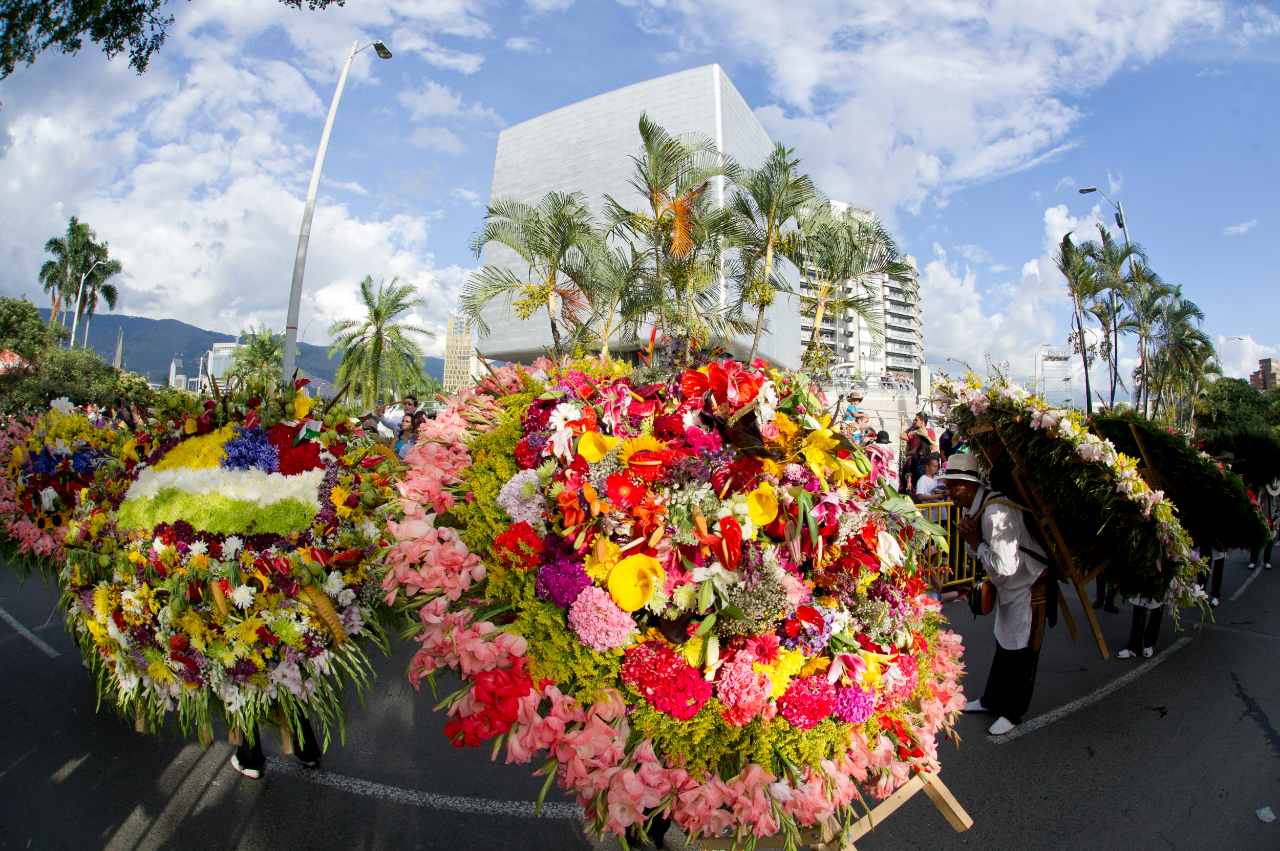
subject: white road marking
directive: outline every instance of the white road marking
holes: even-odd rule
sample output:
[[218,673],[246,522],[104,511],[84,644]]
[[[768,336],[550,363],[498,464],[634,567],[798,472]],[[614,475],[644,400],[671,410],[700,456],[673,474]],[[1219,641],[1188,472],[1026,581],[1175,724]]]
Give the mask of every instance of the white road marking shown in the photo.
[[1027,735],[1065,718],[1079,710],[1091,706],[1152,670],[1191,642],[1191,636],[1183,636],[1168,648],[1137,667],[1110,681],[1092,692],[1044,714],[1023,722],[1010,732],[1002,736],[987,736],[988,740],[997,745],[1005,744]]
[[1263,572],[1263,568],[1259,567],[1253,569],[1250,575],[1240,587],[1232,595],[1229,599],[1230,602],[1235,602],[1248,588],[1253,581]]
[[60,656],[60,652],[55,649],[41,639],[0,606],[0,620],[4,621],[46,655],[50,658],[56,658]]
[[[409,789],[346,776],[323,770],[308,769],[293,761],[268,756],[266,762],[271,772],[278,772],[315,784],[354,794],[404,805],[470,814],[527,818],[536,818],[534,802],[508,801],[438,794]],[[584,812],[578,805],[559,802],[547,802],[542,806],[540,818],[581,820]]]

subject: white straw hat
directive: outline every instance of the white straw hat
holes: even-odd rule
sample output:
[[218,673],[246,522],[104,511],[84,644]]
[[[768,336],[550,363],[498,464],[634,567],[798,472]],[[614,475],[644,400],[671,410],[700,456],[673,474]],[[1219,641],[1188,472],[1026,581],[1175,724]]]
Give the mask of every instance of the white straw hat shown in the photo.
[[976,456],[970,453],[955,454],[949,459],[947,469],[937,477],[944,481],[961,481],[974,483],[979,485],[983,484],[980,465]]

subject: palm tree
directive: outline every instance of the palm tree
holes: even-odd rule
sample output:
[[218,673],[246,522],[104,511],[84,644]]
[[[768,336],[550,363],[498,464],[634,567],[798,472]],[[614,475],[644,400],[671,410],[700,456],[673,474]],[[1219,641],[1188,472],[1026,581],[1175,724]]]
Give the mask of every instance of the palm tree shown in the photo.
[[51,238],[45,243],[44,250],[53,258],[44,262],[39,273],[39,280],[45,292],[50,294],[51,300],[50,322],[58,321],[61,325],[66,305],[74,300],[81,275],[87,270],[92,261],[84,262],[90,253],[94,235],[91,228],[72,215],[69,220],[65,235]]
[[568,267],[584,268],[586,252],[600,239],[581,193],[550,192],[534,206],[510,199],[497,199],[488,207],[484,226],[473,241],[472,248],[477,258],[490,243],[504,247],[515,254],[525,270],[521,274],[504,265],[486,265],[468,280],[459,301],[462,314],[485,336],[490,331],[483,318],[483,309],[497,298],[504,297],[511,303],[517,316],[527,320],[540,310],[545,310],[550,325],[555,359],[564,353],[561,324],[572,330],[580,321],[589,299],[581,287],[589,285],[587,278],[572,279],[567,272]]
[[[1143,259],[1144,255],[1140,246],[1117,242],[1106,228],[1099,224],[1100,242],[1088,242],[1080,248],[1092,264],[1095,287],[1095,298],[1116,298],[1124,303],[1130,294],[1130,277],[1124,270],[1125,263],[1133,258]],[[1108,354],[1108,370],[1110,387],[1109,404],[1114,407],[1118,379],[1118,342],[1117,311],[1111,311],[1112,324],[1103,326],[1103,338]]]
[[605,195],[609,237],[624,239],[644,250],[651,259],[646,272],[656,326],[665,333],[685,325],[696,304],[710,305],[715,315],[699,317],[719,325],[732,319],[728,306],[720,298],[710,298],[716,287],[707,285],[703,275],[709,252],[717,267],[716,282],[718,286],[723,245],[707,245],[708,240],[718,241],[730,234],[734,226],[722,216],[706,221],[711,212],[707,194],[715,179],[733,178],[737,171],[733,163],[720,153],[709,139],[674,137],[643,113],[638,122],[642,151],[632,156],[633,172],[628,184],[646,202],[647,210],[631,210],[611,196]]
[[1065,278],[1072,301],[1075,328],[1073,332],[1081,358],[1084,378],[1086,413],[1092,415],[1092,394],[1090,384],[1090,358],[1084,328],[1084,317],[1085,307],[1096,295],[1095,281],[1091,267],[1086,256],[1072,241],[1070,231],[1062,239],[1054,259],[1057,267]]
[[1165,404],[1175,407],[1175,418],[1180,422],[1188,416],[1209,375],[1220,372],[1211,340],[1201,327],[1204,315],[1200,307],[1183,296],[1177,287],[1166,288],[1160,301],[1158,316],[1153,328],[1142,380],[1141,410],[1155,418]]
[[583,288],[591,313],[588,320],[579,324],[571,341],[573,347],[599,343],[602,357],[608,358],[611,338],[618,333],[625,339],[636,339],[641,321],[655,310],[644,275],[647,256],[631,243],[623,240],[612,247],[601,240],[588,253],[582,266],[572,266],[565,272],[575,281],[588,280],[593,283]]
[[882,337],[881,319],[875,307],[882,301],[872,293],[872,287],[882,287],[885,279],[906,286],[912,279],[910,265],[904,261],[892,237],[877,218],[860,216],[850,211],[836,212],[828,205],[823,205],[802,216],[799,237],[791,259],[801,271],[802,281],[801,299],[804,315],[812,316],[813,328],[804,355],[805,367],[820,373],[828,366],[828,349],[820,343],[823,320],[830,314],[838,321],[853,316],[866,322],[875,338]]
[[249,328],[244,330],[233,354],[233,362],[228,374],[228,380],[235,383],[239,389],[249,395],[267,397],[272,395],[278,386],[283,357],[283,336],[274,333],[266,326],[257,329]]
[[739,190],[735,192],[730,206],[743,236],[738,245],[742,275],[740,281],[740,299],[757,310],[748,362],[754,359],[764,327],[765,314],[777,292],[786,286],[775,274],[775,257],[793,252],[796,233],[786,231],[788,223],[793,222],[803,209],[817,202],[817,191],[810,177],[798,172],[799,160],[793,158],[793,151],[778,143],[760,168],[747,171],[738,182]]
[[348,384],[361,398],[367,409],[382,401],[385,390],[421,383],[424,379],[422,365],[424,353],[414,339],[415,335],[433,336],[431,332],[419,326],[402,321],[402,314],[424,304],[413,285],[399,283],[396,277],[375,287],[371,276],[367,276],[360,282],[360,297],[365,310],[365,318],[344,320],[334,323],[329,330],[334,342],[329,355],[340,353],[341,359],[337,377],[340,384]]
[[1150,400],[1151,383],[1154,377],[1151,362],[1154,338],[1160,325],[1166,318],[1171,299],[1178,300],[1176,289],[1167,285],[1144,261],[1131,261],[1127,302],[1129,310],[1129,323],[1137,337],[1138,363],[1135,373],[1135,407],[1145,414]]

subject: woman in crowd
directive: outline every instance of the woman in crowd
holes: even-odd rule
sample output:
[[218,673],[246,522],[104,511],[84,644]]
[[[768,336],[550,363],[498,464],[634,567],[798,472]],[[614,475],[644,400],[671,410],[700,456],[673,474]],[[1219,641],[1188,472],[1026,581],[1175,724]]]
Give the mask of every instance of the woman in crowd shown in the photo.
[[407,412],[402,416],[395,446],[396,455],[403,460],[412,448],[416,440],[415,416]]

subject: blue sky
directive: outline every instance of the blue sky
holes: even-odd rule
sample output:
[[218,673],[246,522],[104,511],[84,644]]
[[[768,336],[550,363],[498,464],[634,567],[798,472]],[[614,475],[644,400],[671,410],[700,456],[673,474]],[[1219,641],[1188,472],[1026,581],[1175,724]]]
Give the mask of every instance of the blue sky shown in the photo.
[[331,142],[309,259],[302,323],[304,339],[325,343],[328,323],[353,311],[356,282],[366,273],[415,281],[427,301],[421,321],[439,329],[474,261],[466,247],[483,214],[497,133],[504,126],[621,85],[708,62],[720,62],[774,139],[793,145],[826,193],[879,211],[921,267],[928,361],[1005,362],[1016,376],[1030,374],[1037,346],[1065,341],[1066,296],[1047,254],[1067,229],[1083,235],[1111,213],[1097,195],[1081,197],[1077,188],[1096,183],[1125,204],[1133,235],[1148,251],[1153,267],[1203,306],[1228,373],[1240,375],[1280,348],[1278,113],[1274,94],[1280,87],[1280,11],[1275,4],[1184,0],[1127,3],[929,0],[904,6],[887,0],[800,0],[782,5],[748,0],[412,0],[361,0],[324,12],[295,12],[262,0],[206,0],[172,6],[178,23],[143,77],[89,49],[76,56],[47,55],[0,84],[0,289],[45,303],[34,282],[43,244],[74,213],[94,226],[126,264],[121,311],[175,317],[229,332],[254,322],[281,327],[298,221],[311,161],[341,60],[353,39],[384,38],[397,55],[389,62],[358,58]]

